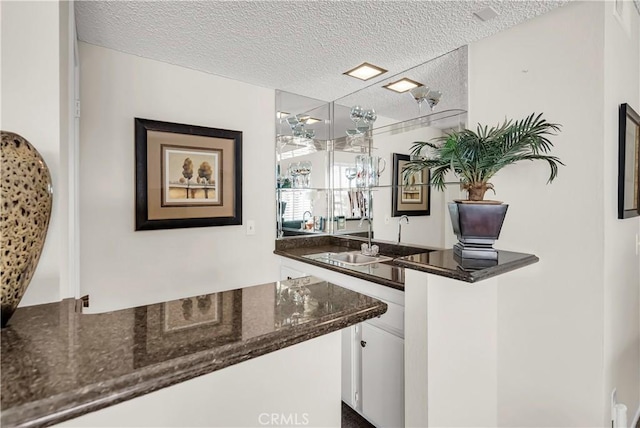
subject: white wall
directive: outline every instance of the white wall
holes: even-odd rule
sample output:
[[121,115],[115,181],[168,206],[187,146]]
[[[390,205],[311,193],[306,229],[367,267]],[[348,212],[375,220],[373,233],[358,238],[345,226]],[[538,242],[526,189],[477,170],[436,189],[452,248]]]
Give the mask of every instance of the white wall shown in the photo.
[[604,242],[603,141],[605,109],[604,104],[604,37],[603,2],[572,3],[469,46],[469,124],[495,124],[506,118],[521,118],[533,112],[543,112],[548,120],[562,124],[562,133],[554,139],[554,153],[566,163],[553,185],[546,185],[548,167],[541,163],[526,163],[504,169],[493,179],[498,199],[511,204],[497,247],[536,254],[541,258],[539,263],[511,274],[509,284],[501,282],[498,288],[498,422],[500,426],[573,427],[601,426],[605,412],[602,403],[603,377],[603,304]]
[[60,49],[60,45],[67,43],[67,39],[61,39],[61,33],[66,33],[65,20],[60,17],[67,10],[56,2],[44,1],[40,2],[1,2],[1,35],[2,67],[1,88],[2,112],[0,121],[2,130],[18,133],[31,142],[43,157],[51,172],[54,187],[53,210],[42,255],[34,276],[20,304],[24,306],[54,301],[68,296],[60,283],[61,266],[67,262],[61,250],[64,241],[62,228],[66,221],[65,191],[60,166],[60,149],[62,144],[66,144],[66,118],[60,107],[67,101],[63,94],[66,90],[66,76],[60,76],[67,71],[60,65],[66,62],[68,52]]
[[499,282],[510,283],[512,273],[473,284],[423,272],[407,269],[405,277],[405,299],[404,314],[405,336],[405,419],[408,427],[496,427],[498,422],[497,391],[498,376],[497,351],[497,290]]
[[[278,265],[272,254],[275,236],[274,120],[275,114],[274,91],[203,73],[82,43],[80,43],[82,116],[81,123],[80,215],[81,219],[81,291],[90,295],[90,311],[102,311],[207,292],[266,282],[277,279]],[[248,237],[244,226],[231,226],[134,232],[134,117],[243,131],[243,224],[249,219],[255,220],[256,234]]]
[[[605,331],[604,344],[604,382],[603,401],[606,410],[609,406],[610,394],[613,388],[617,389],[618,401],[627,405],[629,424],[640,409],[640,278],[638,257],[635,250],[635,241],[640,229],[640,217],[617,220],[618,152],[618,105],[625,102],[630,104],[635,111],[640,112],[640,17],[631,1],[622,2],[623,10],[619,20],[614,14],[615,2],[604,4],[605,55],[604,60],[605,91],[604,96],[604,144],[602,148],[604,171],[604,300]],[[605,422],[608,426],[610,415],[605,411]]]
[[[321,427],[337,427],[340,423],[340,355],[341,351],[340,332],[334,332],[203,375],[78,417],[54,426],[61,427],[225,427],[296,426]],[[314,367],[310,369],[310,360]]]

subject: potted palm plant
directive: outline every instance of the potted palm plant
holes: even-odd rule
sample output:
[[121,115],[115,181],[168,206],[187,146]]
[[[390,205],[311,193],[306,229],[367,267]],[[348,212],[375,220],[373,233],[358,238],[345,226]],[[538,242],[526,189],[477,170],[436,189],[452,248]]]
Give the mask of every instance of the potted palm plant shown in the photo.
[[460,186],[468,192],[468,199],[455,201],[449,205],[454,232],[458,237],[459,243],[454,246],[454,253],[463,258],[493,259],[497,261],[497,253],[492,247],[500,232],[508,206],[498,201],[488,201],[483,198],[487,190],[494,190],[490,181],[495,174],[504,167],[522,161],[546,161],[550,169],[549,184],[557,177],[559,165],[564,165],[558,157],[548,154],[553,146],[548,136],[557,135],[561,125],[547,122],[540,114],[533,114],[521,120],[507,120],[501,125],[489,128],[479,124],[475,132],[468,129],[450,132],[430,142],[413,142],[411,149],[411,161],[406,164],[403,170],[405,182],[414,174],[426,169],[431,170],[431,183],[437,190],[443,190],[446,186],[445,180],[448,173],[453,172],[460,180]]

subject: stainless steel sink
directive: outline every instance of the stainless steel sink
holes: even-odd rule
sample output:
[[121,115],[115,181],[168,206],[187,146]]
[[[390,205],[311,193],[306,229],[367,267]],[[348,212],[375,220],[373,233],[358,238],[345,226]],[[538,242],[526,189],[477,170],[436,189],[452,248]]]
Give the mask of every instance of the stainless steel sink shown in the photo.
[[359,251],[351,251],[353,252],[332,253],[330,252],[306,256],[317,260],[321,260],[323,259],[355,266],[360,266],[393,260],[393,258],[384,256],[369,256],[361,254]]

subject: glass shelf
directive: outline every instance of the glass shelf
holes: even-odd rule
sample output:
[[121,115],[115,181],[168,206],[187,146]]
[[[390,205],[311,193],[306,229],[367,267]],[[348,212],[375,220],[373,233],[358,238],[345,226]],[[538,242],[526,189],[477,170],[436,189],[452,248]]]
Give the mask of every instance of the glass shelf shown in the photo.
[[[333,188],[277,188],[276,191],[353,191],[353,190],[357,191],[372,190],[389,188],[400,187],[408,187],[405,185],[377,185],[379,186],[361,187]],[[460,186],[462,182],[456,181],[454,182],[445,182],[444,184],[447,186]],[[416,184],[410,186],[414,187],[431,187],[435,186],[432,183],[428,184]]]
[[289,192],[302,191],[328,191],[332,189],[327,188],[276,188],[277,191]]
[[370,147],[366,140],[372,138],[375,144],[375,137],[387,134],[406,132],[425,127],[442,125],[446,123],[449,128],[466,121],[466,110],[454,109],[432,113],[408,120],[374,128],[362,135],[363,143],[353,142],[359,137],[339,136],[332,140],[311,139],[282,134],[276,136],[277,146],[286,159],[286,152],[294,152],[296,156],[321,151],[330,151],[352,153],[365,153],[376,150],[375,145]]
[[[369,186],[359,187],[339,188],[335,188],[332,190],[337,191],[361,190],[375,189],[379,189],[399,187],[407,187],[408,185],[394,185],[391,184],[387,185]],[[431,187],[435,186],[431,183],[426,184],[415,184],[409,186],[413,187]],[[457,186],[461,184],[461,182],[457,181],[455,182],[445,182],[444,184],[447,186]]]

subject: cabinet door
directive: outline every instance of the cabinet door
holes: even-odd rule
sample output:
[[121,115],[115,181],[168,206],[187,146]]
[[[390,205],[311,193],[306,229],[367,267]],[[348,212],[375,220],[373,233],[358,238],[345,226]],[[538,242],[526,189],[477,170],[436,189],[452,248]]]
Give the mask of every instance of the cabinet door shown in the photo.
[[356,385],[355,378],[357,366],[354,358],[355,354],[353,345],[357,335],[356,326],[351,326],[341,330],[342,338],[342,367],[341,371],[342,377],[342,382],[341,386],[342,392],[342,400],[351,407],[355,409],[357,405],[355,394],[356,392]]
[[404,427],[404,341],[396,336],[364,322],[362,326],[362,383],[362,414],[377,427]]
[[281,266],[281,272],[280,277],[282,280],[293,279],[306,276],[308,275],[304,273],[287,266]]

